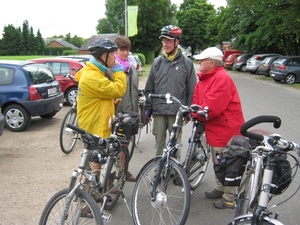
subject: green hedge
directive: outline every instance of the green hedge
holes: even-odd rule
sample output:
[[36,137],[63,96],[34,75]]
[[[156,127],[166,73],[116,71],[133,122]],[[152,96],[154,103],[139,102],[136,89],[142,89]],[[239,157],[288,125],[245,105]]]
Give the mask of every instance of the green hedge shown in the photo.
[[63,52],[67,50],[74,50],[70,47],[45,47],[44,50],[43,55],[55,55],[53,56],[63,55]]

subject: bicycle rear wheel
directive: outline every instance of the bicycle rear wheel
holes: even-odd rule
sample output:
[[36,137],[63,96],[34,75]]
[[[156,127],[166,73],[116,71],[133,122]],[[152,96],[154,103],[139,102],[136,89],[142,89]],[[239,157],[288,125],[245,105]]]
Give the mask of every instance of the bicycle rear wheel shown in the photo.
[[205,132],[204,134],[203,132],[199,138],[199,141],[194,143],[191,145],[189,145],[189,147],[188,151],[191,151],[191,155],[187,163],[186,173],[188,174],[188,177],[191,187],[192,190],[196,189],[200,184],[203,178],[208,166],[211,153],[210,154],[210,149],[206,142]]
[[62,152],[66,153],[64,154],[69,154],[74,148],[77,141],[79,135],[78,132],[77,132],[70,128],[69,128],[65,126],[69,123],[75,126],[77,126],[77,116],[76,109],[72,108],[67,112],[67,113],[64,118],[61,126],[60,133],[60,145]]
[[135,135],[132,135],[128,146],[128,155],[129,161],[130,161],[133,155],[134,149],[135,149],[136,137]]
[[142,113],[146,113],[145,112],[143,109],[144,106],[139,105],[138,107],[139,123],[139,127],[138,132],[135,136],[135,144],[138,145],[141,135],[142,130],[144,125],[143,124]]
[[[80,189],[77,189],[69,205],[68,209],[65,209],[65,205],[66,197],[68,193],[68,189],[63,189],[54,195],[49,201],[45,207],[42,213],[39,223],[40,225],[51,224],[51,225],[56,224],[76,224],[80,225],[91,224],[103,225],[102,215],[98,206],[92,197],[86,192]],[[81,213],[84,207],[88,207],[90,211],[90,215],[94,216],[92,218],[82,217]],[[65,210],[67,210],[67,215],[65,219],[61,221]]]
[[[169,165],[174,172],[172,176],[171,175],[167,181],[164,172],[161,174],[161,178],[156,190],[156,197],[155,201],[151,200],[151,193],[153,189],[153,184],[161,157],[157,157],[146,164],[140,172],[134,188],[132,199],[132,208],[134,224],[140,225],[147,224],[157,225],[158,224],[177,224],[181,225],[185,224],[189,212],[191,195],[189,182],[185,172],[174,160],[170,159],[169,161]],[[163,186],[166,182],[166,190],[163,192]]]
[[[111,210],[116,204],[118,200],[122,190],[125,183],[126,174],[128,170],[128,150],[126,146],[122,146],[121,148],[121,152],[117,156],[109,157],[108,161],[107,162],[107,172],[105,176],[104,183],[103,182],[104,192],[107,193],[108,192],[107,198],[108,198],[104,205],[104,209],[109,210]],[[124,157],[124,162],[122,163],[121,161],[122,157]],[[122,164],[123,164],[124,164],[124,168],[122,168]]]

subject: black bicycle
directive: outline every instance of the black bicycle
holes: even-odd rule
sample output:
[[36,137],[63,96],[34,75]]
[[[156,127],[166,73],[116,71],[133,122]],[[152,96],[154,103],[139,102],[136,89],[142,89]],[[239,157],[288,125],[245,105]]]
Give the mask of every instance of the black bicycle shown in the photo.
[[[193,131],[185,161],[181,163],[177,160],[178,150],[183,146],[176,143],[181,126],[178,125],[180,120],[184,118],[183,114],[187,114],[194,112],[206,117],[208,109],[200,110],[200,106],[194,105],[193,107],[182,105],[177,98],[168,94],[156,95],[158,94],[150,94],[149,98],[158,98],[166,100],[167,104],[173,103],[179,105],[175,121],[172,128],[168,143],[161,156],[155,157],[145,164],[138,174],[132,197],[132,205],[133,219],[135,224],[185,224],[189,212],[191,195],[191,183],[195,181],[199,184],[205,172],[210,154],[209,149],[206,143],[202,124],[194,119]],[[201,143],[202,139],[205,144]],[[201,167],[205,167],[204,171]],[[197,186],[194,183],[194,188]]]

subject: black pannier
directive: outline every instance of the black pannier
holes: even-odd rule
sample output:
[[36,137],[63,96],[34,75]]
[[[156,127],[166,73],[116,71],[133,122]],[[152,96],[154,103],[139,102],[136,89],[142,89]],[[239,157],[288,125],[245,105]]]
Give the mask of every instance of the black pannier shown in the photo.
[[128,139],[133,135],[134,135],[138,133],[139,125],[139,117],[137,112],[131,111],[127,111],[129,112],[119,113],[114,119],[113,128],[114,130],[115,124],[118,122],[116,121],[120,121],[120,124],[116,132],[118,136],[125,136],[127,140]]
[[214,158],[214,168],[215,174],[219,181],[225,186],[238,186],[240,185],[247,161],[248,160],[250,147],[249,142],[245,137],[236,135],[232,137],[227,146],[225,151],[215,157]]

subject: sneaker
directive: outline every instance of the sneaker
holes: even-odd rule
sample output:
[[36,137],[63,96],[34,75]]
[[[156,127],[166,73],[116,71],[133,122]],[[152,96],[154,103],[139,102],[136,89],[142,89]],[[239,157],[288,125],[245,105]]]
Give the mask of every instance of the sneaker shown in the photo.
[[215,189],[213,191],[209,192],[205,192],[205,196],[210,199],[214,199],[221,198],[224,193],[224,192],[219,191]]
[[132,182],[136,182],[136,178],[128,171],[127,170],[126,177],[126,181]]
[[234,209],[234,202],[225,200],[223,197],[222,199],[213,203],[215,207],[219,209],[223,209],[227,208]]

